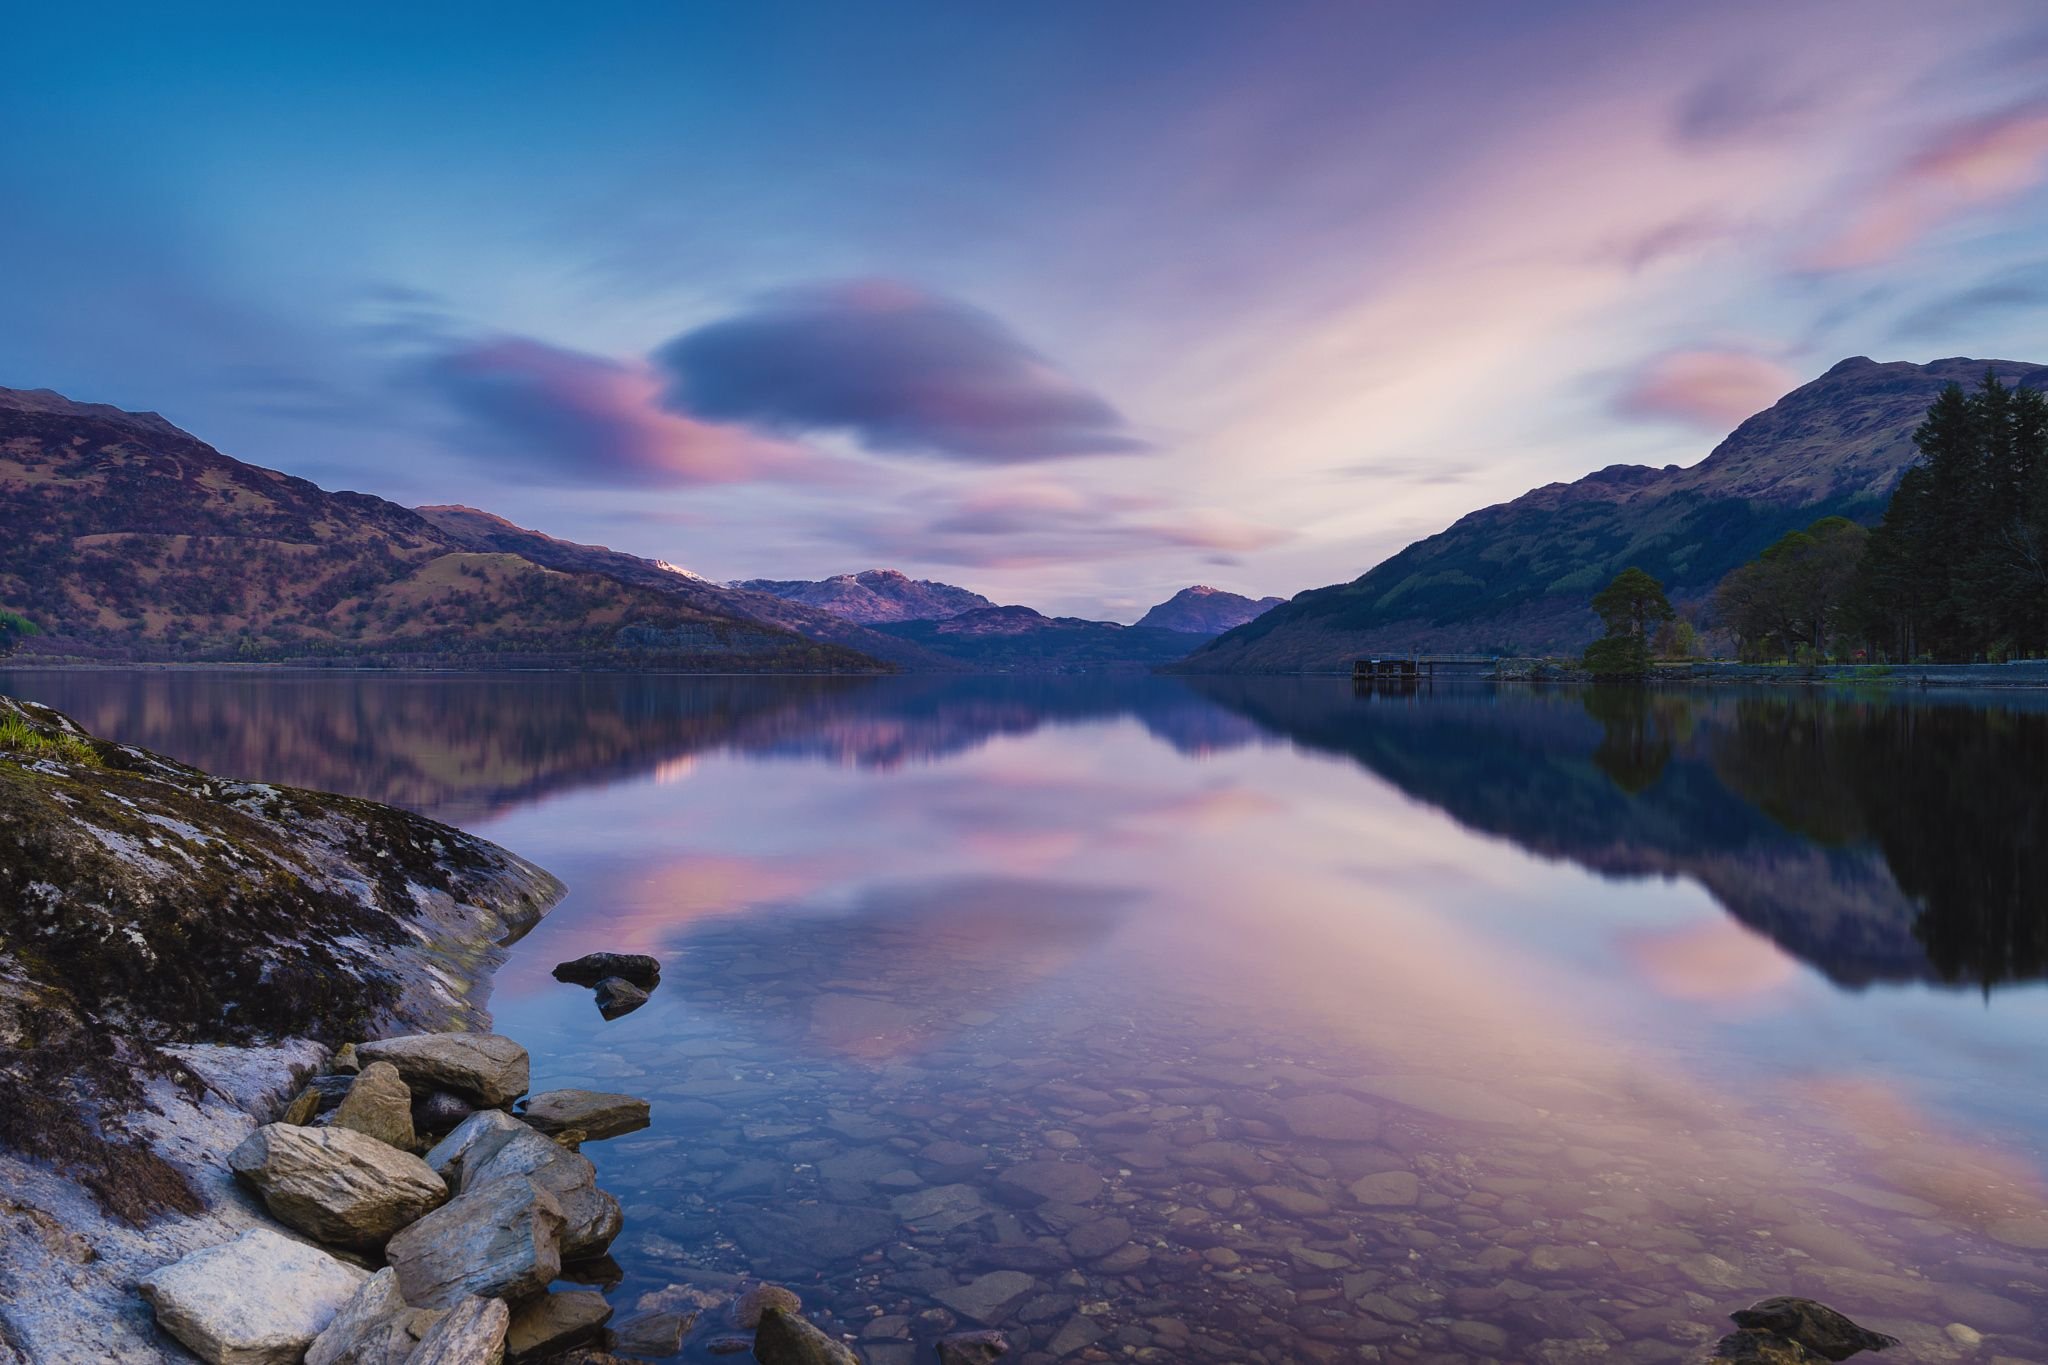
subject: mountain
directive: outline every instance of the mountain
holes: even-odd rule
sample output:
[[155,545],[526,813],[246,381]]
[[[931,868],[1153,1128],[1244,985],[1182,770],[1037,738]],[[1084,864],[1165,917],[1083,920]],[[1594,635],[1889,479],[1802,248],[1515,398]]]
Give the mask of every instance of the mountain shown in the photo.
[[937,621],[905,621],[881,625],[876,628],[986,671],[1077,671],[1120,666],[1149,666],[1179,659],[1204,641],[1204,637],[1181,632],[1073,618],[1049,618],[1023,605],[976,609]]
[[1856,357],[1844,361],[1743,423],[1702,462],[1687,467],[1616,465],[1470,514],[1436,536],[1417,542],[1348,584],[1312,590],[1219,638],[1176,668],[1188,672],[1270,672],[1347,668],[1352,657],[1373,649],[1533,653],[1575,652],[1598,632],[1587,599],[1617,571],[1634,564],[1663,580],[1677,603],[1699,602],[1730,571],[1785,533],[1832,514],[1867,523],[1877,521],[1904,468],[1917,456],[1911,436],[1934,397],[1949,383],[1975,384],[1991,368],[2008,383],[2048,387],[2048,369],[2029,363],[1952,358],[1921,365]]
[[73,402],[49,390],[0,390],[0,590],[0,604],[26,614],[44,633],[29,642],[39,655],[85,659],[190,661],[343,659],[357,663],[456,665],[594,664],[722,671],[879,671],[889,665],[831,639],[816,640],[717,598],[688,590],[692,580],[647,565],[648,582],[598,563],[551,562],[453,535],[421,514],[368,494],[325,491],[310,482],[229,458],[155,414]]
[[517,525],[494,514],[458,505],[420,507],[416,512],[461,547],[475,551],[511,553],[556,570],[597,574],[672,597],[698,610],[732,616],[848,648],[902,667],[923,671],[956,671],[954,662],[904,641],[864,628],[843,616],[767,592],[720,584],[658,559],[647,559],[603,547],[562,540]]
[[1254,599],[1203,585],[1196,585],[1181,590],[1168,600],[1153,607],[1135,625],[1213,637],[1255,619],[1267,611],[1284,603],[1286,599],[1276,596]]
[[735,589],[762,593],[815,608],[863,625],[916,620],[939,620],[971,610],[994,607],[994,601],[966,589],[929,580],[913,580],[895,569],[875,569],[816,581],[758,579],[735,581],[727,586]]

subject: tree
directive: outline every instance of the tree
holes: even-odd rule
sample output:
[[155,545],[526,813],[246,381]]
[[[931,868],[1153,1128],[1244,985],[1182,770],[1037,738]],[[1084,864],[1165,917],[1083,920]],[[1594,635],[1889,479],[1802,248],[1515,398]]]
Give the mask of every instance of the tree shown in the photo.
[[1816,655],[1826,655],[1830,643],[1851,617],[1850,609],[1870,532],[1842,517],[1828,517],[1778,539],[1754,560],[1731,571],[1715,591],[1715,605],[1723,623],[1735,633],[1745,654],[1790,658],[1804,645]]
[[1656,627],[1677,617],[1659,581],[1639,568],[1631,567],[1622,571],[1590,601],[1606,627],[1606,636],[1588,647],[1583,656],[1584,666],[1598,677],[1641,677],[1649,672],[1651,660],[1650,637]]
[[39,628],[31,621],[18,613],[5,609],[0,609],[0,657],[5,657],[13,653],[22,640],[40,633]]

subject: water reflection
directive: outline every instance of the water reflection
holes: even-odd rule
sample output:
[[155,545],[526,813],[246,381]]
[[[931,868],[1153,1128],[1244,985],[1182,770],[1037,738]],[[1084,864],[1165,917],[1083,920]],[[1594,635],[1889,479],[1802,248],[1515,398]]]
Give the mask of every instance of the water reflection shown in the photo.
[[[535,1052],[537,1083],[631,1090],[654,1101],[653,1129],[587,1149],[628,1209],[615,1303],[713,1306],[732,1275],[789,1278],[879,1365],[909,1365],[947,1323],[1000,1323],[1036,1359],[1675,1361],[1728,1308],[1767,1289],[1815,1292],[1909,1340],[1914,1359],[2048,1359],[2041,1032],[2039,908],[2043,713],[2029,708],[1725,693],[1588,694],[1472,688],[1355,696],[1343,682],[1268,680],[861,680],[15,674],[0,681],[117,735],[245,776],[337,786],[466,820],[564,876],[574,894],[517,949],[491,1006]],[[593,948],[658,952],[668,969],[649,1006],[610,1024],[547,968]],[[1991,1005],[1929,983],[2000,984]]]

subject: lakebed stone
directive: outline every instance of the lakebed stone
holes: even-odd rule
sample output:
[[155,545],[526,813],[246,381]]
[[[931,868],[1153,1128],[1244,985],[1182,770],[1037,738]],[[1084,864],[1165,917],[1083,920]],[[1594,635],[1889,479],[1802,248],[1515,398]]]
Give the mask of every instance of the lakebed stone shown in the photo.
[[860,1365],[859,1358],[851,1348],[833,1338],[799,1315],[772,1306],[763,1311],[753,1345],[754,1358],[763,1365]]
[[144,1277],[139,1285],[162,1328],[211,1365],[287,1365],[302,1358],[313,1341],[369,1277],[366,1271],[269,1229],[257,1228],[228,1243],[197,1251]]
[[443,1203],[449,1195],[445,1182],[420,1159],[365,1134],[346,1128],[310,1128],[278,1123],[261,1126],[228,1156],[228,1167],[259,1193],[270,1212],[284,1223],[325,1243],[373,1250],[406,1225]]
[[1039,1287],[1033,1276],[1014,1270],[998,1270],[980,1276],[966,1284],[935,1290],[932,1297],[960,1316],[988,1325],[1002,1321],[1019,1300]]
[[996,1176],[995,1187],[998,1195],[1014,1204],[1054,1203],[1079,1205],[1088,1203],[1100,1194],[1105,1182],[1094,1169],[1082,1163],[1043,1158],[1006,1168]]
[[541,1293],[561,1272],[561,1234],[567,1221],[552,1194],[522,1176],[489,1181],[461,1194],[393,1237],[385,1251],[408,1301],[420,1307],[447,1308],[472,1294],[521,1300]]
[[940,1365],[991,1365],[1010,1351],[1009,1343],[1002,1333],[992,1329],[952,1334],[937,1341],[936,1349]]
[[780,1285],[755,1284],[748,1286],[732,1299],[727,1310],[727,1319],[736,1327],[751,1331],[758,1326],[762,1316],[767,1309],[774,1308],[789,1314],[801,1313],[802,1301],[796,1293]]
[[594,1141],[618,1136],[649,1127],[650,1107],[648,1101],[631,1095],[570,1088],[553,1090],[530,1096],[520,1110],[520,1117],[531,1127],[548,1134],[571,1130],[582,1131],[585,1140]]
[[526,1049],[510,1038],[494,1034],[464,1033],[412,1034],[362,1043],[356,1051],[365,1066],[378,1061],[389,1062],[405,1080],[413,1095],[424,1096],[441,1089],[490,1107],[507,1106],[530,1088],[530,1062]]

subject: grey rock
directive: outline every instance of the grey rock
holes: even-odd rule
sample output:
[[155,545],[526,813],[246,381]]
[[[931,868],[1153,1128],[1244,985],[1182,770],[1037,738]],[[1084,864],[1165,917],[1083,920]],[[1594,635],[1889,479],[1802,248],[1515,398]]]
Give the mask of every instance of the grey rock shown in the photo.
[[1786,1296],[1770,1297],[1729,1315],[1739,1328],[1772,1333],[1795,1342],[1830,1361],[1840,1361],[1864,1351],[1881,1351],[1900,1343],[1895,1337],[1865,1329],[1842,1314],[1811,1299]]
[[1077,1259],[1087,1261],[1103,1257],[1125,1244],[1131,1236],[1133,1226],[1122,1217],[1111,1216],[1078,1225],[1068,1234],[1066,1240],[1067,1249]]
[[532,1127],[544,1133],[578,1130],[590,1141],[606,1139],[646,1128],[650,1121],[650,1108],[647,1100],[629,1095],[570,1088],[553,1090],[531,1096],[522,1107],[520,1116]]
[[594,989],[594,998],[604,1018],[608,1020],[620,1017],[637,1009],[650,999],[646,991],[623,978],[611,977],[600,981]]
[[471,1295],[461,1300],[440,1317],[422,1338],[407,1365],[502,1365],[510,1313],[507,1304],[499,1299]]
[[437,1136],[453,1129],[477,1110],[476,1106],[452,1092],[438,1090],[424,1096],[415,1098],[412,1111],[412,1119],[416,1133],[421,1136]]
[[399,1149],[410,1150],[416,1141],[411,1109],[412,1099],[409,1089],[394,1066],[379,1060],[362,1069],[334,1113],[331,1123],[335,1127],[356,1130]]
[[459,1188],[463,1162],[473,1150],[485,1145],[487,1150],[506,1138],[528,1129],[518,1118],[499,1109],[476,1110],[425,1153],[424,1162],[453,1186]]
[[530,1062],[526,1050],[512,1039],[493,1034],[463,1033],[412,1034],[362,1043],[357,1054],[365,1065],[382,1060],[394,1066],[415,1095],[423,1096],[444,1089],[486,1107],[503,1107],[527,1092],[530,1081]]
[[800,1316],[769,1306],[762,1315],[753,1345],[753,1356],[763,1365],[860,1365],[859,1358],[852,1349],[834,1339]]
[[1000,1331],[983,1330],[949,1335],[940,1339],[936,1345],[939,1365],[991,1365],[1011,1349],[1006,1338]]
[[614,1311],[601,1294],[588,1291],[551,1292],[524,1304],[513,1312],[507,1331],[506,1358],[515,1365],[528,1361],[544,1360],[597,1338]]
[[374,1249],[412,1221],[443,1203],[449,1197],[446,1183],[418,1158],[361,1133],[345,1128],[308,1128],[279,1123],[262,1126],[229,1154],[228,1164],[235,1174],[257,1191],[272,1214],[286,1224],[321,1241],[354,1248]]
[[353,1296],[369,1274],[322,1251],[265,1228],[255,1228],[234,1241],[197,1251],[142,1278],[140,1288],[161,1327],[210,1365],[289,1365],[300,1360],[316,1337]]
[[624,1220],[618,1199],[598,1188],[595,1168],[589,1160],[548,1137],[515,1123],[516,1131],[483,1136],[470,1149],[460,1163],[459,1191],[465,1193],[497,1180],[525,1177],[554,1196],[566,1222],[561,1234],[561,1254],[567,1260],[601,1254],[619,1234]]
[[385,1251],[408,1301],[420,1307],[448,1308],[471,1294],[519,1300],[541,1293],[560,1273],[563,1212],[552,1195],[524,1177],[490,1181],[461,1194],[393,1237]]
[[435,1316],[431,1311],[413,1309],[404,1301],[394,1269],[385,1267],[365,1281],[313,1342],[305,1357],[306,1365],[405,1365]]
[[1348,1187],[1349,1193],[1356,1202],[1367,1207],[1408,1207],[1416,1204],[1420,1195],[1420,1182],[1412,1172],[1396,1170],[1376,1173],[1362,1177]]
[[661,968],[658,960],[648,955],[599,952],[558,964],[552,973],[557,980],[593,987],[607,978],[619,978],[648,991],[659,985]]
[[1339,1142],[1371,1142],[1379,1136],[1380,1115],[1378,1110],[1351,1095],[1335,1092],[1323,1092],[1292,1097],[1277,1104],[1275,1110],[1282,1123],[1297,1137]]

